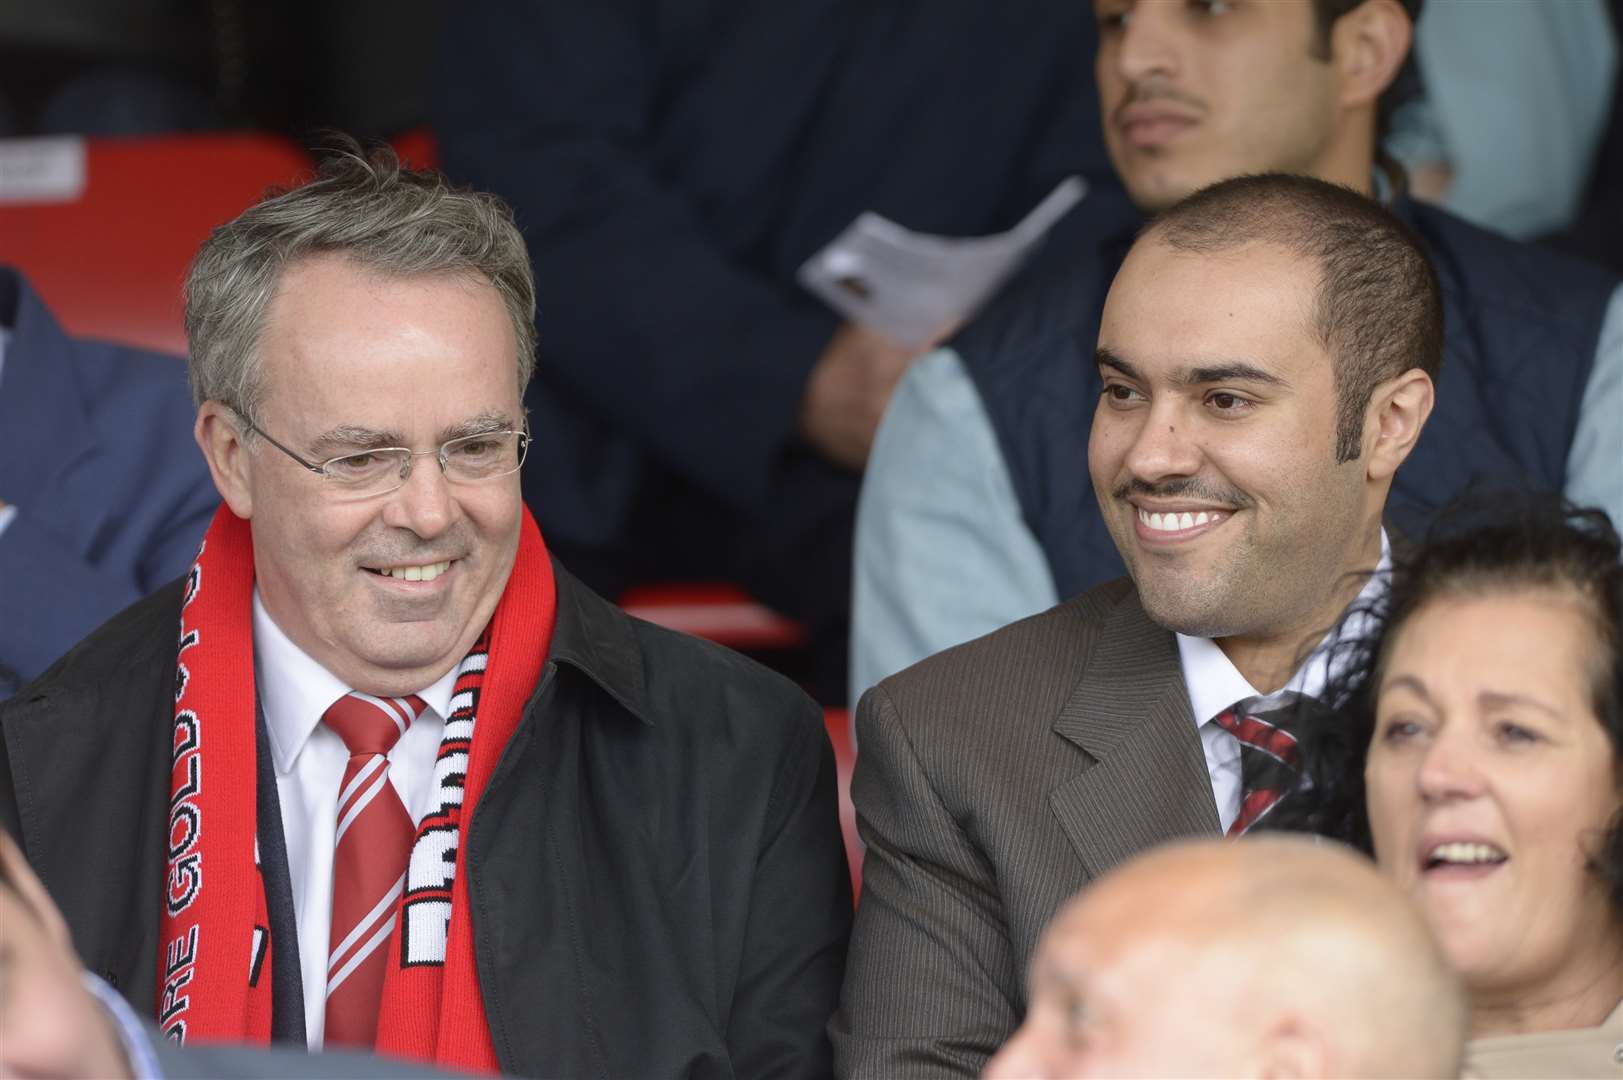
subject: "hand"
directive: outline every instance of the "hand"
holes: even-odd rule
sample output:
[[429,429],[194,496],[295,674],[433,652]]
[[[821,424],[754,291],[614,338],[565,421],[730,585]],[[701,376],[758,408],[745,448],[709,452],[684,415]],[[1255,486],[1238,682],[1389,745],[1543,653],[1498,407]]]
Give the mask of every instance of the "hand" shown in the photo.
[[88,989],[65,920],[9,835],[0,829],[0,954],[5,955],[0,985],[0,1076],[129,1078],[132,1071],[113,1019]]
[[828,460],[854,471],[861,471],[867,461],[877,427],[895,387],[911,361],[928,347],[901,346],[877,332],[851,323],[842,324],[819,358],[808,379],[801,406],[798,426],[803,436]]

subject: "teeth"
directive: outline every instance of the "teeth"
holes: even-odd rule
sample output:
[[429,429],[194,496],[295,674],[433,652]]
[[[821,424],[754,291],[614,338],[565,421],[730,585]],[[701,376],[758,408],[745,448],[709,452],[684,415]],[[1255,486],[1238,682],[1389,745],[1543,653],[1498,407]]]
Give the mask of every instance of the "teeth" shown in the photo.
[[1430,854],[1429,861],[1452,864],[1472,864],[1491,863],[1504,861],[1506,857],[1504,853],[1495,847],[1486,844],[1462,842],[1451,842],[1437,845]]
[[447,570],[451,564],[449,560],[425,565],[390,568],[380,571],[383,575],[409,581],[432,581]]
[[1138,515],[1141,522],[1153,531],[1181,531],[1207,524],[1219,518],[1220,514],[1202,511],[1197,513],[1151,513],[1139,510]]

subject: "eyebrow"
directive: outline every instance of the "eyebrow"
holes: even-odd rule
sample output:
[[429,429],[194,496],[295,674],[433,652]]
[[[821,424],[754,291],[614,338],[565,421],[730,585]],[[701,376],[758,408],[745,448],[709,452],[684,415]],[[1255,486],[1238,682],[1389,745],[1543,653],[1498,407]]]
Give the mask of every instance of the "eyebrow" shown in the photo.
[[[407,438],[399,431],[381,431],[353,425],[340,425],[318,435],[311,443],[311,449],[315,454],[407,446]],[[461,421],[441,430],[437,435],[439,443],[469,436],[516,429],[511,417],[504,412],[487,411]]]
[[1111,368],[1131,379],[1143,382],[1142,375],[1127,361],[1113,352],[1108,347],[1100,345],[1096,350],[1095,357],[1097,366],[1104,368]]
[[[1491,709],[1512,706],[1528,707],[1558,719],[1564,716],[1561,710],[1527,695],[1511,692],[1484,690],[1478,693],[1477,702],[1482,708]],[[1399,688],[1409,689],[1430,706],[1436,708],[1436,703],[1419,677],[1411,675],[1401,675],[1388,680],[1381,688],[1381,694]]]
[[309,444],[311,451],[318,455],[355,449],[362,450],[403,445],[404,436],[396,432],[375,430],[353,425],[339,425],[320,434]]
[[438,436],[442,443],[454,439],[506,430],[519,430],[519,426],[514,423],[511,417],[504,413],[495,411],[487,411],[441,430]]
[[[1223,382],[1248,382],[1268,386],[1287,387],[1286,380],[1253,364],[1243,361],[1232,361],[1219,364],[1174,370],[1172,382],[1185,386],[1197,386]],[[1130,379],[1141,382],[1146,380],[1129,362],[1106,347],[1098,346],[1095,356],[1097,366],[1112,368]]]
[[1242,361],[1235,361],[1212,366],[1198,367],[1178,373],[1176,381],[1191,386],[1222,382],[1249,382],[1262,385],[1283,387],[1287,385],[1285,380],[1252,364]]
[[1558,719],[1564,715],[1560,710],[1544,702],[1523,694],[1485,690],[1479,693],[1478,701],[1485,709],[1516,705],[1526,707]]

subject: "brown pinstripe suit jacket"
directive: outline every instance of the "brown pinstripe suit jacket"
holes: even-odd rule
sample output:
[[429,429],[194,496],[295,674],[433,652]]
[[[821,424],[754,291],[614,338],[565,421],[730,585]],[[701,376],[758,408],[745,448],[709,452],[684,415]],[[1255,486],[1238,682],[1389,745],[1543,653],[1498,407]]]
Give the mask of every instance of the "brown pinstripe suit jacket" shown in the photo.
[[1173,635],[1148,619],[1129,580],[1098,586],[1046,612],[927,659],[867,692],[858,709],[859,755],[851,789],[866,850],[862,891],[839,1010],[830,1024],[839,1077],[972,1077],[1018,1025],[1026,1007],[1025,972],[1043,926],[1074,891],[1139,851],[1176,837],[1219,832],[1217,810]]

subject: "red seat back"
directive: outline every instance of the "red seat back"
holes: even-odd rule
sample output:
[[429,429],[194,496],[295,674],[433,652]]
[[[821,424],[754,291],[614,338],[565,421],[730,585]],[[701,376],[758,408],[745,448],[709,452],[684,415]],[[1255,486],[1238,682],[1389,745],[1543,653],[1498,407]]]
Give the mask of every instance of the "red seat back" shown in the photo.
[[630,614],[661,626],[697,636],[739,650],[773,650],[799,648],[805,644],[806,634],[799,624],[764,607],[737,586],[723,583],[643,585],[627,590],[620,599],[621,606]]
[[208,232],[258,200],[268,187],[293,183],[311,171],[311,159],[288,139],[261,134],[216,134],[156,138],[0,141],[0,154],[19,154],[34,146],[70,154],[82,146],[82,187],[37,195],[0,191],[0,259],[21,269],[61,323],[75,335],[114,340],[162,351],[185,352],[181,292],[187,266]]

